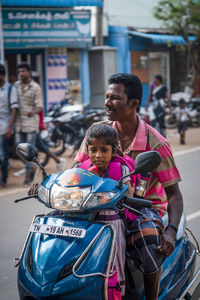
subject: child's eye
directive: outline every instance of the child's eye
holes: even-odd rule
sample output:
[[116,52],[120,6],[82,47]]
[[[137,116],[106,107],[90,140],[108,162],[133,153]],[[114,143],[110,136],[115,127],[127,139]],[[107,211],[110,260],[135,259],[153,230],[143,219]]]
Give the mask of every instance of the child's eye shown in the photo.
[[103,152],[107,152],[109,150],[107,148],[103,148],[102,151]]
[[96,148],[90,148],[89,151],[93,153],[97,152],[96,151]]

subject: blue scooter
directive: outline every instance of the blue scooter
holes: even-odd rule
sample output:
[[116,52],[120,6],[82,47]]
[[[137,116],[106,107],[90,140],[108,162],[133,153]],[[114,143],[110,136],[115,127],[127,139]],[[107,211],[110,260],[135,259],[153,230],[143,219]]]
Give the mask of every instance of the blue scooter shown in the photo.
[[[34,217],[20,257],[15,260],[15,266],[19,266],[18,271],[18,288],[20,299],[25,300],[43,299],[96,300],[108,299],[108,279],[113,273],[113,261],[115,253],[114,245],[116,233],[112,224],[94,221],[97,211],[104,210],[116,210],[123,211],[124,207],[136,214],[141,215],[140,208],[151,207],[151,201],[138,198],[131,198],[127,196],[127,186],[122,183],[108,178],[102,178],[88,171],[79,168],[67,170],[58,174],[47,175],[44,169],[37,159],[35,149],[29,144],[19,144],[16,151],[23,162],[32,161],[42,168],[43,178],[38,190],[38,194],[15,200],[17,202],[34,197],[48,207],[55,209],[47,215],[38,215]],[[197,281],[200,274],[200,268],[195,274],[196,248],[184,235],[185,227],[185,218],[183,214],[178,230],[175,251],[164,262],[160,288],[159,300],[186,299],[197,299],[200,292],[200,283],[191,297],[188,292],[193,283]],[[126,294],[122,299],[145,299],[143,285],[142,274],[136,270],[132,261],[127,257],[127,271]],[[135,170],[130,174],[148,172],[156,168],[160,162],[160,155],[155,150],[137,155],[135,162]],[[164,222],[167,227],[168,220],[166,216]]]

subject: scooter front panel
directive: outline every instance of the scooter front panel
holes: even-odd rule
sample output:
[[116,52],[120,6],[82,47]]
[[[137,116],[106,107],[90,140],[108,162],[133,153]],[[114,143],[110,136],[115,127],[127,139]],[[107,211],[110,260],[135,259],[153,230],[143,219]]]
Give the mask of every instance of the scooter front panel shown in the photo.
[[[37,219],[37,224],[44,224],[64,226],[74,226],[86,229],[86,234],[84,238],[77,238],[57,236],[37,233],[32,233],[28,241],[19,269],[19,286],[26,286],[31,294],[38,297],[57,295],[57,299],[90,299],[91,290],[97,291],[98,299],[102,299],[103,283],[103,278],[100,276],[96,276],[84,278],[76,278],[72,273],[72,268],[74,264],[104,224],[98,223],[94,223],[82,220],[50,217],[45,216]],[[111,228],[107,227],[102,232],[99,238],[95,241],[88,254],[84,259],[76,271],[78,274],[95,273],[99,272],[104,273],[105,271],[113,236]],[[66,296],[66,298],[59,298],[61,294]],[[32,266],[30,271],[30,266],[30,262]]]

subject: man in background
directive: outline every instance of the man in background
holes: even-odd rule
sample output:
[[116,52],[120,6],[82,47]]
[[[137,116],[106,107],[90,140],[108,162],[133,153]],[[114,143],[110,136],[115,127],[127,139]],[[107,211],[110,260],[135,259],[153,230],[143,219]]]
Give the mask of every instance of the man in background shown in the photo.
[[[19,80],[15,84],[17,91],[19,103],[19,112],[17,116],[16,122],[16,126],[15,141],[17,146],[20,143],[29,143],[35,146],[36,142],[37,134],[39,131],[39,118],[38,114],[43,110],[43,104],[41,87],[31,78],[31,70],[30,66],[26,63],[22,63],[17,66],[17,71],[19,76]],[[35,168],[32,162],[26,162],[26,170],[24,182],[24,186],[29,186],[33,180],[35,172]]]
[[5,79],[6,72],[4,65],[0,64],[0,152],[1,170],[0,189],[6,186],[8,174],[9,162],[9,143],[12,132],[13,125],[15,121],[17,113],[18,106],[17,93],[15,87],[8,83]]

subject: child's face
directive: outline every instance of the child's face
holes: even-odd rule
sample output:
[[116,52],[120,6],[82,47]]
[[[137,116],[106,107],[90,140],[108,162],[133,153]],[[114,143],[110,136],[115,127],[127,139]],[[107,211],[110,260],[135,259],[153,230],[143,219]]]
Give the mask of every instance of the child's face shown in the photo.
[[111,159],[112,159],[113,153],[112,146],[107,144],[105,140],[103,139],[92,139],[91,138],[90,143],[88,146],[88,155],[92,163],[101,171],[105,171],[107,168]]

